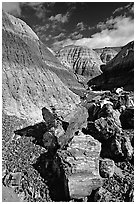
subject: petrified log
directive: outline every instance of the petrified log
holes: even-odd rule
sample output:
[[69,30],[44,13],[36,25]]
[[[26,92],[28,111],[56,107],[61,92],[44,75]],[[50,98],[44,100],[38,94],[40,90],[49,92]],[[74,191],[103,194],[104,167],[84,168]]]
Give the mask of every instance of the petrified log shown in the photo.
[[82,129],[82,128],[87,126],[87,124],[88,112],[86,108],[82,106],[78,106],[73,112],[71,117],[69,121],[69,124],[66,131],[64,135],[62,135],[58,138],[59,146],[60,144],[61,148],[63,148],[68,145],[68,144],[72,139],[77,131]]
[[[70,118],[66,129],[60,128],[61,126],[57,129],[53,124],[51,129],[44,132],[42,136],[42,140],[44,148],[46,148],[47,152],[39,157],[38,161],[32,166],[37,170],[47,183],[50,190],[50,194],[53,201],[68,201],[72,199],[80,199],[90,195],[93,189],[100,187],[102,183],[99,174],[99,159],[101,148],[101,143],[89,135],[84,135],[82,131],[81,131],[83,127],[86,127],[88,115],[87,109],[79,105],[73,112]],[[29,132],[29,126],[28,129],[22,130],[15,132],[28,136],[31,132],[31,136],[35,136],[38,140],[38,135],[35,135],[35,126],[31,127]],[[51,122],[55,123],[54,119],[48,111],[44,111],[50,115],[47,122],[50,126]],[[44,117],[46,121],[46,113]],[[46,126],[48,126],[45,121]]]
[[94,138],[89,135],[85,135],[81,132],[79,132],[79,134],[74,136],[67,150],[62,150],[58,152],[58,153],[62,160],[63,168],[64,166],[66,176],[68,180],[68,184],[70,197],[72,199],[78,199],[83,198],[90,195],[93,189],[97,189],[96,188],[101,186],[102,182],[101,178],[99,175],[99,158],[101,149],[101,145],[99,141],[95,140]]

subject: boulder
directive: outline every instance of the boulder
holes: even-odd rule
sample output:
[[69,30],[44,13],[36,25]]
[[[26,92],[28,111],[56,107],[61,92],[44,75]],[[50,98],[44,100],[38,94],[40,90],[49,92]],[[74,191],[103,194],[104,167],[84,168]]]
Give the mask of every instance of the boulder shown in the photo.
[[44,108],[46,107],[42,108],[42,115],[44,120],[47,127],[49,127],[50,130],[51,127],[55,127],[55,118],[53,114],[46,108]]
[[115,135],[108,140],[102,143],[102,147],[101,156],[104,158],[109,158],[114,160],[115,161],[131,160],[133,156],[133,148],[131,144],[130,139],[124,136],[124,135],[117,134]]
[[21,177],[22,176],[21,172],[17,172],[13,173],[15,172],[10,172],[10,173],[5,175],[3,178],[3,182],[4,186],[6,186],[12,188],[18,187],[19,189],[20,185]]
[[112,192],[111,192],[107,190],[103,187],[99,187],[101,188],[98,188],[92,192],[92,194],[89,199],[88,201],[93,202],[108,202],[113,199],[112,196]]
[[92,136],[88,135],[84,135],[80,130],[79,134],[74,136],[66,150],[60,151],[59,154],[63,162],[63,166],[65,171],[66,176],[68,180],[68,184],[70,196],[71,199],[80,199],[90,195],[93,189],[95,189],[101,186],[102,184],[102,180],[99,174],[99,158],[101,149],[101,145],[99,141],[95,140]]
[[[81,130],[82,128],[87,126],[87,123],[88,113],[86,108],[82,106],[77,106],[73,111],[71,114],[71,115],[68,116],[67,120],[69,121],[69,124],[64,135],[60,136],[59,136],[58,140],[59,144],[61,147],[62,148],[68,145],[68,144],[72,139],[77,131]],[[69,117],[69,116],[70,116],[70,120]]]
[[104,118],[109,117],[115,118],[114,119],[116,124],[121,128],[120,118],[120,114],[119,110],[115,109],[114,108],[115,104],[114,106],[115,101],[113,104],[112,99],[108,98],[103,98],[103,95],[99,100],[98,102],[92,102],[89,104],[88,111],[89,116],[88,121],[94,121],[99,118],[104,117]]
[[88,122],[87,131],[88,129],[89,134],[90,134],[96,139],[97,139],[102,142],[109,139],[109,138],[113,137],[116,133],[120,133],[121,131],[120,127],[116,124],[113,118],[109,117],[105,118],[102,117],[98,119],[93,122]]
[[104,178],[108,178],[113,176],[114,172],[115,165],[113,160],[105,158],[106,159],[102,159],[102,157],[99,161],[99,172],[101,177]]

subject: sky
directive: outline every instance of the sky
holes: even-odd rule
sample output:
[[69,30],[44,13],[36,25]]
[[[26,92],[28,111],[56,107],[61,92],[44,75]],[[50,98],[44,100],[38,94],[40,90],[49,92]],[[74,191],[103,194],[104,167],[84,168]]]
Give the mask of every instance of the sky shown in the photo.
[[2,9],[7,12],[21,19],[27,23],[36,33],[42,42],[52,49],[57,50],[62,47],[73,44],[75,45],[86,46],[90,48],[113,47],[119,46],[123,46],[134,39],[134,6],[133,2],[2,2]]

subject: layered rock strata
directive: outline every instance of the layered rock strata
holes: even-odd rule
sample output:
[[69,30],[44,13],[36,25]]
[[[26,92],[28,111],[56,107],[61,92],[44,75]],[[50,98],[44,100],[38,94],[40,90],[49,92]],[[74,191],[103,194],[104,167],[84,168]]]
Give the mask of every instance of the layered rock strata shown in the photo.
[[110,90],[114,88],[120,87],[124,87],[125,90],[134,90],[134,42],[132,41],[122,48],[120,52],[108,63],[106,65],[102,65],[101,68],[101,69],[103,73],[99,76],[89,81],[88,80],[88,85],[97,87],[97,89],[102,90]]
[[98,49],[100,48],[97,49],[94,49],[94,51],[96,51],[100,57],[101,61],[105,64],[106,64],[116,56],[121,49],[120,47],[114,47],[116,48],[112,47],[107,47],[103,48]]
[[100,66],[102,63],[99,57],[96,52],[88,48],[79,46],[67,46],[61,49],[57,52],[56,56],[64,66],[71,70],[76,74],[82,75],[83,76],[92,78],[100,74],[101,73]]

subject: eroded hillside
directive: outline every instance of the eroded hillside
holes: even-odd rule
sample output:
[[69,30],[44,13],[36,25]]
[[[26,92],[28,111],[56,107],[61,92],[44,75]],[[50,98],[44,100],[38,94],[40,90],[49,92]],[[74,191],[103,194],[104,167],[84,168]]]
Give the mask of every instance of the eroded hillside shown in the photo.
[[3,109],[6,114],[10,115],[14,115],[20,118],[31,120],[42,120],[41,116],[40,109],[45,106],[50,109],[50,106],[54,106],[58,110],[59,114],[64,116],[66,114],[74,107],[76,103],[79,103],[79,97],[69,90],[68,87],[81,88],[81,86],[76,80],[75,76],[62,66],[59,62],[47,48],[41,43],[36,35],[23,21],[5,13],[3,13],[3,17],[2,21],[3,25],[2,35],[3,57],[2,61],[3,67]]

